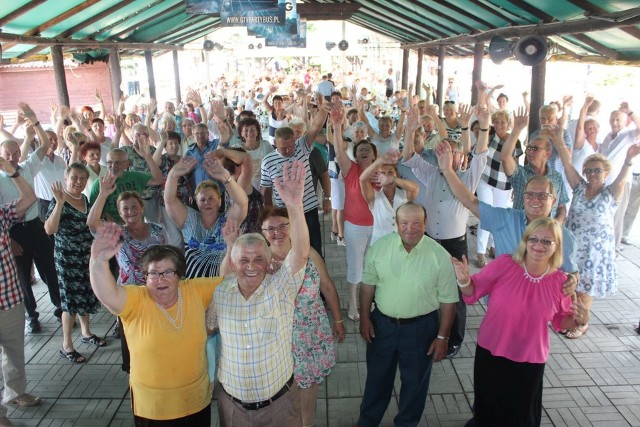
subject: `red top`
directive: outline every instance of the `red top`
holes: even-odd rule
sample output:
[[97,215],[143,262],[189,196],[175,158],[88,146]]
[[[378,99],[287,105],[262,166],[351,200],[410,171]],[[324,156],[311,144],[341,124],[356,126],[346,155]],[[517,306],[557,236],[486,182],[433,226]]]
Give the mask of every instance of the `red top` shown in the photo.
[[373,226],[373,217],[371,212],[367,203],[362,195],[359,178],[363,170],[358,164],[352,161],[351,167],[348,173],[344,178],[345,192],[344,219],[355,225],[362,226]]

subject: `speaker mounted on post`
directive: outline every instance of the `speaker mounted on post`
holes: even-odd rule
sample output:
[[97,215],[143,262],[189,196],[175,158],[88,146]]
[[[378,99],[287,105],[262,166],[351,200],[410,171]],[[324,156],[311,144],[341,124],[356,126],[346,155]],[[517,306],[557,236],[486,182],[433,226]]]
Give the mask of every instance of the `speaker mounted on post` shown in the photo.
[[548,43],[546,38],[535,34],[532,34],[521,37],[514,45],[513,52],[518,61],[524,65],[531,66],[539,64],[546,59],[549,50]]

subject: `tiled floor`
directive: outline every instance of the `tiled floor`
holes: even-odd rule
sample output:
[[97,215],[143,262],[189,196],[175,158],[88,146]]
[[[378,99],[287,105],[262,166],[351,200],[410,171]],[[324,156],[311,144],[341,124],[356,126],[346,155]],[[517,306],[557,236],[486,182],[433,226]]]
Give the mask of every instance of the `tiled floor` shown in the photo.
[[[640,337],[634,330],[640,316],[640,248],[627,245],[619,260],[620,290],[616,296],[595,302],[589,332],[581,339],[572,341],[553,333],[551,340],[551,353],[545,373],[543,425],[564,426],[640,426]],[[72,365],[57,354],[61,344],[60,324],[54,321],[45,287],[40,284],[35,288],[42,317],[43,333],[26,335],[26,353],[29,392],[45,399],[43,405],[36,408],[10,409],[9,416],[17,426],[133,426],[127,387],[127,377],[120,369],[119,341],[110,339],[107,347],[98,349],[80,342],[80,332],[76,330],[76,348],[89,359],[85,365]],[[461,426],[471,417],[473,358],[477,330],[484,312],[483,305],[469,307],[467,338],[458,357],[434,365],[428,402],[421,425],[438,426]],[[352,426],[357,418],[366,375],[365,345],[357,332],[357,325],[345,317],[348,336],[337,348],[338,363],[319,391],[316,426]],[[347,300],[345,254],[344,249],[328,242],[330,219],[324,223],[326,237],[326,260],[341,297],[345,311]],[[110,337],[113,319],[105,310],[92,319],[92,329],[97,335]],[[382,425],[392,426],[397,409],[395,393]],[[470,235],[470,252],[474,260],[475,239]],[[213,425],[218,425],[214,402]]]

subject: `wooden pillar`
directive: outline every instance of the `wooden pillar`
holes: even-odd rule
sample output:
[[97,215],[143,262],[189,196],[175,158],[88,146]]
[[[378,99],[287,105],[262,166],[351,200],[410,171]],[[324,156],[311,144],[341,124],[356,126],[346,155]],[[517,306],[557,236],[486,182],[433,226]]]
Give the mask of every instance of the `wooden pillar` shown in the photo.
[[174,83],[175,87],[176,101],[176,106],[181,103],[181,95],[180,76],[179,69],[178,54],[178,50],[173,50],[173,55],[174,77],[175,81]]
[[415,84],[415,94],[420,96],[421,93],[422,79],[423,59],[424,49],[419,47],[418,51],[417,70]]
[[442,111],[442,104],[444,100],[443,91],[444,93],[444,68],[445,50],[445,46],[440,46],[438,52],[438,68],[437,91],[437,98],[436,102],[440,107],[440,111]]
[[121,85],[122,81],[122,76],[120,67],[119,54],[118,49],[114,47],[109,49],[109,66],[111,77],[112,98],[113,102],[114,110],[116,110],[122,95]]
[[478,96],[479,96],[475,82],[482,80],[482,64],[484,56],[484,42],[476,42],[474,48],[474,63],[472,72],[471,99],[471,105],[476,105],[478,101]]
[[157,102],[155,81],[153,69],[153,58],[151,50],[145,50],[144,54],[145,58],[147,72],[147,76],[149,88],[149,95],[150,99],[155,99]]
[[404,49],[403,51],[402,68],[401,85],[401,89],[407,89],[408,85],[409,60],[410,50],[408,49]]
[[546,60],[532,67],[531,75],[530,106],[530,116],[528,132],[530,133],[535,130],[540,129],[539,110],[544,104],[546,69]]
[[58,104],[61,106],[70,106],[69,96],[67,87],[66,78],[61,45],[51,46],[51,50],[54,73],[57,93],[58,97]]

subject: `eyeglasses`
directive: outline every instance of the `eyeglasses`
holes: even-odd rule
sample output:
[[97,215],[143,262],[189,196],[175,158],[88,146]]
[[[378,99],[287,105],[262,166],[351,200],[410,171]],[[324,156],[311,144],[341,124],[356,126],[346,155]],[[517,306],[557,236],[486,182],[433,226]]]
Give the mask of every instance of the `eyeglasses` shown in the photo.
[[535,152],[542,151],[550,151],[546,148],[536,146],[532,146],[530,145],[526,147],[526,151],[531,151]]
[[551,245],[555,244],[555,241],[548,239],[543,238],[539,238],[535,236],[530,236],[528,237],[527,238],[527,242],[532,244],[536,244],[540,243],[546,247],[550,247]]
[[262,231],[265,232],[269,234],[274,234],[277,232],[284,232],[288,226],[289,224],[290,223],[285,223],[275,227],[273,227],[263,228]]
[[451,104],[455,104],[455,101],[444,101],[444,103],[442,104],[446,105]]
[[109,168],[109,166],[119,165],[123,164],[127,162],[127,160],[122,160],[124,161],[107,161],[106,164]]
[[168,269],[163,272],[159,272],[153,271],[147,272],[146,275],[147,280],[152,281],[156,281],[160,279],[160,277],[167,279],[172,279],[175,275],[176,277],[176,273],[174,270]]
[[595,174],[601,174],[603,171],[603,169],[599,168],[588,168],[584,169],[584,175]]
[[534,199],[541,200],[541,201],[546,200],[550,197],[554,195],[553,194],[546,192],[533,192],[529,191],[524,193],[524,198],[530,200]]

